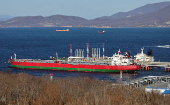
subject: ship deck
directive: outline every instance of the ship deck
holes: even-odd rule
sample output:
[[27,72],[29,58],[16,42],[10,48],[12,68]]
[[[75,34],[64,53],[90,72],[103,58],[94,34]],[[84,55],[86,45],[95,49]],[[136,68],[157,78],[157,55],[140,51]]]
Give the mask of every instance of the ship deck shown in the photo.
[[111,64],[107,61],[100,61],[102,60],[94,61],[75,61],[77,60],[73,61],[61,60],[48,60],[34,59],[15,59],[15,61],[20,62],[28,62],[43,63],[56,63],[56,62],[64,64],[71,64],[75,65],[79,64],[92,65],[109,65]]

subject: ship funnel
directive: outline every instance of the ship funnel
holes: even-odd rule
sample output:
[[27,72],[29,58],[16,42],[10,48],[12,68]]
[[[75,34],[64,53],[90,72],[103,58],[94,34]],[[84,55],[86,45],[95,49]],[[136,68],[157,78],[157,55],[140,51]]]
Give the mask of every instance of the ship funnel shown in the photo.
[[124,58],[129,58],[130,57],[130,53],[128,52],[129,51],[125,52],[124,56],[126,57]]
[[148,56],[153,56],[152,50],[150,48],[147,53]]

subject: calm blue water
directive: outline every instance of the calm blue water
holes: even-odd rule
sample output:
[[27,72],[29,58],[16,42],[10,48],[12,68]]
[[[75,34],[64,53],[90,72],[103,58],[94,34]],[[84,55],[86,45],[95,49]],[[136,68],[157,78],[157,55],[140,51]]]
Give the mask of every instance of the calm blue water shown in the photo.
[[[147,53],[147,50],[150,49],[152,50],[156,61],[170,62],[170,48],[156,47],[159,46],[170,45],[170,28],[67,28],[71,31],[67,32],[56,32],[55,29],[67,29],[65,28],[0,28],[0,49],[1,47],[0,56],[0,71],[6,70],[10,70],[14,73],[25,72],[36,76],[40,76],[43,74],[50,75],[48,74],[53,73],[54,77],[65,77],[69,76],[73,77],[82,76],[87,76],[101,79],[107,79],[116,80],[119,78],[119,74],[107,73],[96,73],[74,72],[61,71],[35,70],[15,69],[9,67],[8,60],[15,53],[17,54],[17,58],[21,58],[38,59],[38,58],[45,59],[49,59],[50,56],[55,56],[57,51],[60,57],[67,57],[71,54],[69,52],[70,44],[72,44],[73,52],[73,56],[75,49],[83,49],[86,53],[86,43],[89,43],[90,55],[92,48],[100,48],[102,53],[102,43],[105,43],[105,55],[110,56],[116,52],[117,52],[120,47],[122,53],[126,51],[130,52],[131,56],[133,56],[140,52],[140,50],[143,46],[145,48],[144,53]],[[140,78],[141,76],[152,75],[163,75],[170,74],[170,72],[165,72],[163,67],[152,71],[139,71],[135,78]],[[123,74],[123,77],[134,78],[134,74]],[[98,31],[102,31],[104,30],[107,32],[99,35]]]

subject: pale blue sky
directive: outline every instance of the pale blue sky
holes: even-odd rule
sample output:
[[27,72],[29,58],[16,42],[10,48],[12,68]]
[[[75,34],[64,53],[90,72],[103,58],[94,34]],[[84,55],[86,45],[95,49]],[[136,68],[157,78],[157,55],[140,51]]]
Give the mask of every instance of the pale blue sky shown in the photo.
[[47,16],[60,14],[62,15],[77,16],[82,17],[88,19],[92,19],[103,16],[109,16],[115,13],[120,12],[126,12],[134,9],[147,4],[156,3],[161,2],[170,1],[170,0],[1,0],[0,5],[0,15],[22,16],[34,16],[38,15]]

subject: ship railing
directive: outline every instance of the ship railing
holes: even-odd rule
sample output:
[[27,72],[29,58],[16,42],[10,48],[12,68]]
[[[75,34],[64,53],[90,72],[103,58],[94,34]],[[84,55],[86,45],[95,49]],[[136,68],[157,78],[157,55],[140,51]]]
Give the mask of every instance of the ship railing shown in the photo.
[[79,64],[92,65],[110,65],[110,63],[106,62],[79,62],[73,61],[69,61],[66,63],[75,65]]
[[[35,61],[35,59],[15,59],[15,61],[22,62],[26,62]],[[37,60],[38,60],[38,59],[37,58]]]
[[14,61],[21,62],[43,62],[43,60],[39,59],[17,59]]

